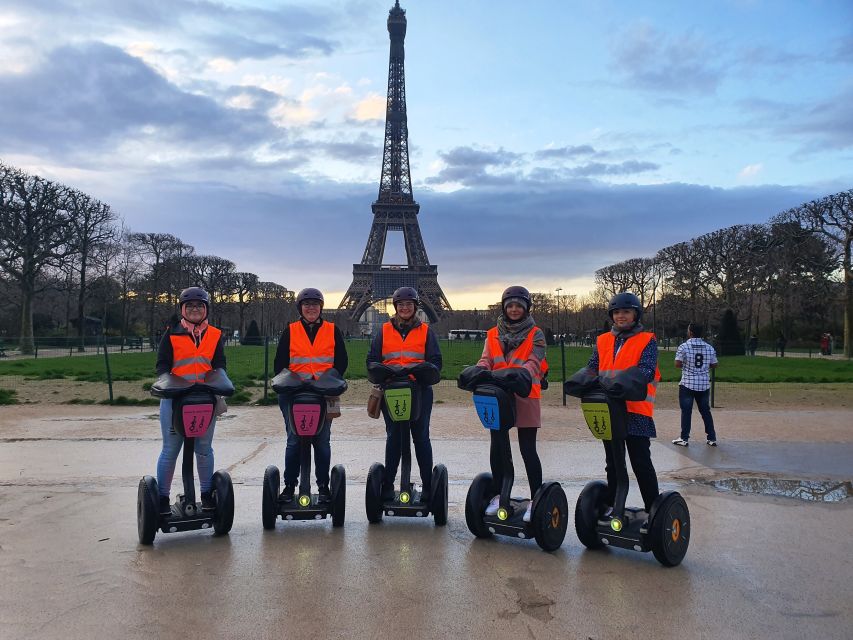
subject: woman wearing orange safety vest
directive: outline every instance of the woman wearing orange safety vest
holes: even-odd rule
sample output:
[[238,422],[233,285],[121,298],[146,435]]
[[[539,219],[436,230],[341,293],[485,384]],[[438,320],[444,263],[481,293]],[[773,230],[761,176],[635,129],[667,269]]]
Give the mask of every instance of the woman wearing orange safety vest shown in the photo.
[[[375,362],[390,365],[407,365],[425,361],[433,364],[440,370],[443,364],[437,337],[431,328],[416,317],[419,298],[417,291],[411,287],[401,287],[394,292],[392,300],[396,313],[389,321],[383,324],[382,329],[373,339],[367,358],[368,363]],[[411,434],[422,483],[422,501],[430,503],[433,456],[429,433],[429,425],[433,400],[432,386],[421,385],[420,392],[421,405],[419,418],[411,424]],[[382,407],[386,426],[385,468],[382,485],[382,500],[394,499],[394,482],[402,454],[398,424],[391,421],[386,409]]]
[[[324,301],[323,295],[317,288],[305,288],[298,293],[296,303],[300,318],[286,327],[281,335],[274,360],[274,371],[276,375],[286,368],[305,379],[316,379],[328,369],[334,368],[343,376],[349,364],[344,338],[339,329],[321,317]],[[328,502],[332,499],[329,486],[329,470],[331,458],[330,431],[332,418],[327,416],[324,426],[313,439],[316,479],[318,487],[318,502]],[[287,430],[287,442],[285,454],[284,486],[279,499],[289,503],[293,498],[300,468],[299,437],[291,430]],[[288,415],[286,396],[279,395],[279,405],[286,423]]]
[[[182,291],[179,297],[181,319],[169,328],[160,341],[155,371],[159,375],[170,372],[192,382],[204,380],[205,373],[213,369],[226,369],[222,332],[208,323],[210,300],[208,293],[200,287],[191,287]],[[171,513],[169,493],[177,461],[184,439],[172,429],[172,399],[160,399],[160,421],[163,445],[157,464],[157,481],[160,493],[160,510],[165,515]],[[204,436],[195,439],[194,449],[197,463],[203,510],[215,510],[215,503],[211,495],[211,480],[214,468],[214,458],[212,442],[216,421],[214,417]]]
[[[520,449],[527,474],[532,498],[542,483],[542,467],[536,448],[537,429],[542,425],[540,404],[542,381],[548,370],[546,358],[546,341],[542,330],[537,327],[531,314],[531,297],[528,290],[521,286],[510,286],[503,292],[501,302],[502,313],[497,320],[497,326],[488,331],[482,355],[476,366],[492,370],[515,367],[525,369],[530,373],[533,383],[529,396],[525,398],[516,395],[516,425]],[[499,492],[505,476],[514,474],[511,452],[500,451],[502,446],[509,447],[509,439],[499,437],[499,431],[491,431],[490,464],[493,478],[495,495],[486,507],[486,515],[493,515],[498,512],[500,497]],[[525,522],[530,522],[532,499],[523,517]],[[504,468],[502,460],[509,460],[509,468]]]
[[[647,512],[659,493],[657,475],[650,456],[650,438],[657,436],[653,418],[657,384],[660,379],[656,338],[652,333],[644,331],[641,321],[643,309],[640,300],[633,293],[621,292],[612,297],[608,306],[608,314],[614,325],[609,332],[598,336],[596,345],[587,366],[591,370],[600,374],[611,374],[637,366],[648,380],[646,400],[627,403],[628,415],[626,446]],[[615,498],[617,480],[613,467],[613,458],[609,441],[603,441],[606,454],[606,469],[608,484],[607,504],[612,504]]]

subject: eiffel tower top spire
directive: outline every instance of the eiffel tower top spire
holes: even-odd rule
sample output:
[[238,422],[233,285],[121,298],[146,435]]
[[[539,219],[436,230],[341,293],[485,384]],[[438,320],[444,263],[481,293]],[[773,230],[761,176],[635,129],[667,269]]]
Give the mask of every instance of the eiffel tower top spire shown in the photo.
[[404,44],[407,26],[405,11],[396,0],[395,5],[389,12],[387,27],[391,43],[390,48],[385,135],[381,178],[377,203],[415,203],[412,192],[408,150],[408,137],[404,63],[405,59]]

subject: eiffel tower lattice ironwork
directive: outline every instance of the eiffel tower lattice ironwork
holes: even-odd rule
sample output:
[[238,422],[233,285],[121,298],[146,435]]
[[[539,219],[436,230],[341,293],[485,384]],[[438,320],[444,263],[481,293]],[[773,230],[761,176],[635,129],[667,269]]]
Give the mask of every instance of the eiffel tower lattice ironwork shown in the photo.
[[[394,7],[390,10],[387,25],[390,38],[390,54],[383,161],[378,199],[371,205],[374,218],[367,244],[360,264],[353,264],[353,280],[339,306],[348,311],[352,320],[358,320],[373,303],[390,298],[395,290],[403,285],[417,288],[421,301],[421,307],[432,323],[451,307],[437,281],[438,266],[430,264],[418,223],[419,204],[413,199],[408,152],[408,135],[405,91],[404,46],[407,24],[405,12],[396,0]],[[406,265],[383,264],[387,235],[389,231],[402,231],[407,259]]]

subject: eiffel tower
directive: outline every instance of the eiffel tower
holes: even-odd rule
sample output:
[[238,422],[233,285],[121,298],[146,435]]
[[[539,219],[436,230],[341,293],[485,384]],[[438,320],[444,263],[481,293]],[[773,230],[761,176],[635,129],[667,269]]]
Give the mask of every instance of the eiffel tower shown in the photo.
[[[348,311],[352,319],[357,321],[372,304],[390,298],[395,290],[402,286],[413,286],[419,293],[422,308],[430,322],[435,322],[450,306],[437,280],[438,267],[429,262],[417,218],[420,206],[413,198],[409,165],[407,116],[405,95],[404,46],[407,24],[405,13],[397,0],[390,11],[387,23],[390,39],[390,53],[385,135],[382,170],[378,199],[371,205],[374,218],[365,250],[360,264],[353,264],[353,280],[340,304],[340,309]],[[383,264],[386,240],[389,231],[403,231],[407,265]]]

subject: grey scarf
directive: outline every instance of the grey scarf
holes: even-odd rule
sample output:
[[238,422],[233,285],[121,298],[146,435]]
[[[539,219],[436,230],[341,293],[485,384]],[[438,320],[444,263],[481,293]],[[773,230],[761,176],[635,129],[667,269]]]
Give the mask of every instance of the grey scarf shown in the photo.
[[534,319],[529,315],[522,319],[516,322],[511,322],[502,314],[497,318],[498,338],[502,347],[504,355],[518,348],[527,337],[529,333],[536,325]]
[[618,339],[626,340],[631,337],[640,333],[644,332],[644,326],[640,323],[636,323],[632,328],[623,331],[619,331],[614,324],[611,328],[611,333]]

